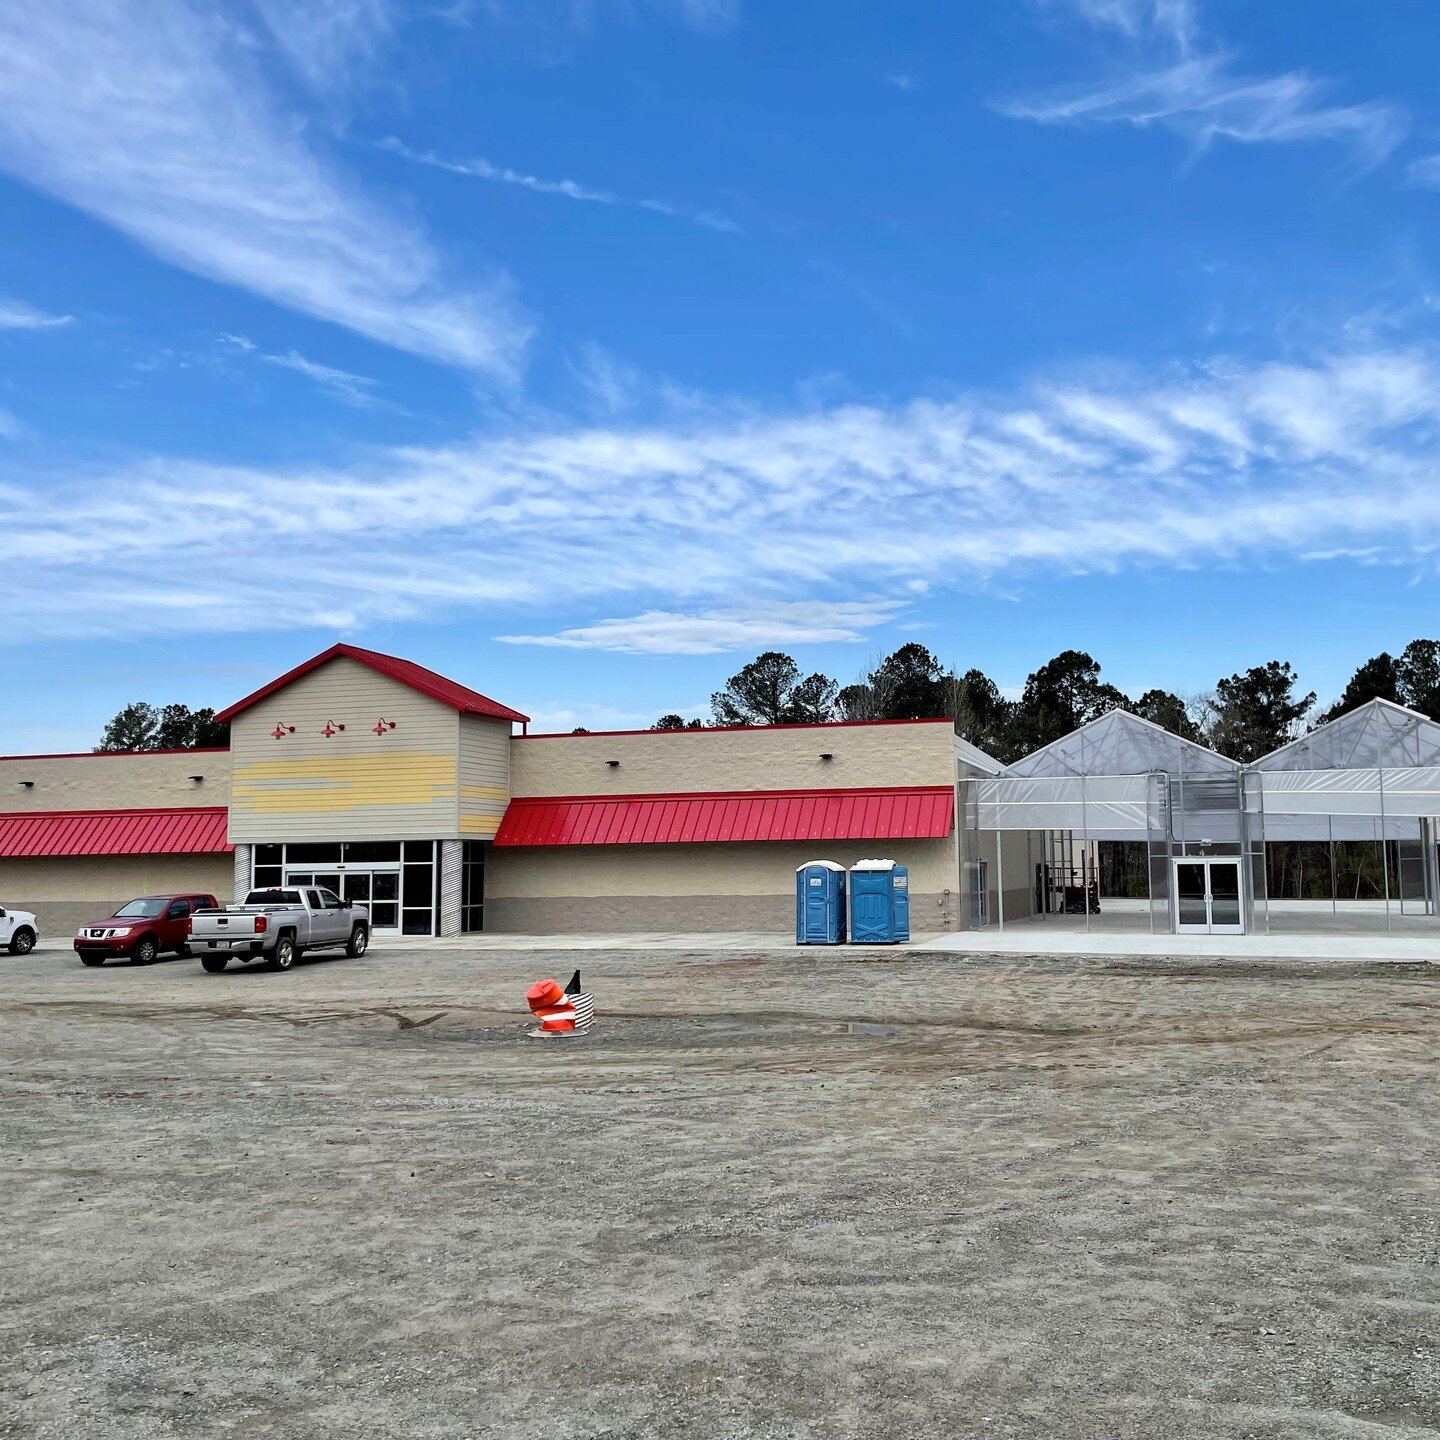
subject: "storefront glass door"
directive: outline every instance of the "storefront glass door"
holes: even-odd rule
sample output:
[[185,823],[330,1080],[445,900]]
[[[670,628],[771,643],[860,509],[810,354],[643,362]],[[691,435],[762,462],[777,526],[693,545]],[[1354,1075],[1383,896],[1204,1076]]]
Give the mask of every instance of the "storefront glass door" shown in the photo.
[[1176,859],[1174,863],[1175,883],[1175,924],[1177,933],[1224,934],[1245,934],[1241,887],[1240,863],[1238,859],[1205,857]]
[[399,934],[399,896],[400,880],[398,866],[389,869],[355,868],[336,871],[285,869],[285,883],[289,886],[316,886],[332,890],[348,903],[366,904],[369,908],[372,933],[378,934]]

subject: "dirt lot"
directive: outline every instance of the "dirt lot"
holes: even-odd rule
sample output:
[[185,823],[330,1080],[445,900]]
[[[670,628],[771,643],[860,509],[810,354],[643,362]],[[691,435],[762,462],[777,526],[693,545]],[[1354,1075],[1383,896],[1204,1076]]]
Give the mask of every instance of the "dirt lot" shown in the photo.
[[1440,1430],[1440,1209],[1436,1157],[1440,967],[988,960],[939,956],[584,954],[601,1024],[577,1042],[526,1040],[522,990],[534,977],[570,974],[572,957],[380,949],[364,958],[206,977],[194,961],[87,971],[59,952],[0,961],[5,1262],[0,1327],[0,1434],[85,1440],[183,1436],[554,1437],[1397,1437]]

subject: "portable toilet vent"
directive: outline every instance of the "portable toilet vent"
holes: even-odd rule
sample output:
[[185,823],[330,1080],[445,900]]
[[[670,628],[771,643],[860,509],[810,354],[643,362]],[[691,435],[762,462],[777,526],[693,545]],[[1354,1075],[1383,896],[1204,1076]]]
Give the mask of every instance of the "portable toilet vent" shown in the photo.
[[796,944],[841,945],[846,939],[846,871],[842,865],[826,860],[815,860],[798,867],[796,873]]
[[868,859],[857,862],[850,870],[850,943],[889,944],[910,941],[909,913],[908,872],[906,867],[888,859]]

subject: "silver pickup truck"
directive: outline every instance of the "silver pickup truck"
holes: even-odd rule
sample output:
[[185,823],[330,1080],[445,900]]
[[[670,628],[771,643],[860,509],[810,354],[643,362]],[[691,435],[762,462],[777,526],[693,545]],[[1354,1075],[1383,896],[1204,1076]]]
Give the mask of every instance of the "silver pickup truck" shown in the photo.
[[189,948],[200,956],[203,969],[214,974],[224,970],[231,957],[247,963],[264,958],[271,969],[288,970],[304,951],[341,948],[351,957],[362,955],[368,947],[370,929],[368,907],[362,904],[347,904],[329,890],[313,887],[252,889],[241,904],[222,908],[197,910],[190,918]]

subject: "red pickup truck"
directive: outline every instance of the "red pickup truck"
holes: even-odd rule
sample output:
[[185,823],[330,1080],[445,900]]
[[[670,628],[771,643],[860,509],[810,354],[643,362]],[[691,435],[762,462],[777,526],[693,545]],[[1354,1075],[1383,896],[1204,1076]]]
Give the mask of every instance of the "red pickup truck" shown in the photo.
[[75,935],[73,946],[86,966],[100,966],[108,957],[127,957],[137,964],[151,964],[163,950],[186,954],[189,918],[195,910],[216,908],[216,897],[207,893],[143,897],[128,902],[105,920],[81,926]]

